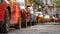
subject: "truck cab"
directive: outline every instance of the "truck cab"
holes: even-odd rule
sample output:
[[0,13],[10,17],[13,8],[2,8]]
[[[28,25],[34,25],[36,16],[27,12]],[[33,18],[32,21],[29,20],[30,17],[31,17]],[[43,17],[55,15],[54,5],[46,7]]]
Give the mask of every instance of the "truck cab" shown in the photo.
[[19,9],[20,11],[19,4],[19,3],[15,1],[17,0],[0,0],[0,31],[3,32],[8,32],[10,30],[10,26],[12,26],[16,29],[19,29],[20,27],[20,22],[21,24],[20,17],[20,13]]

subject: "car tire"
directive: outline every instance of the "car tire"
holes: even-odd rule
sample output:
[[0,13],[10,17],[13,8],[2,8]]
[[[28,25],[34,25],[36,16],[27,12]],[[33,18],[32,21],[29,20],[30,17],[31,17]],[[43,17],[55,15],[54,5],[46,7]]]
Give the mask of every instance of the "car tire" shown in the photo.
[[9,22],[10,22],[9,10],[10,9],[6,9],[5,18],[4,19],[4,23],[2,29],[3,32],[6,33],[9,31],[10,27],[8,26],[10,26]]
[[15,29],[20,29],[21,27],[21,15],[18,20],[18,24],[15,24]]

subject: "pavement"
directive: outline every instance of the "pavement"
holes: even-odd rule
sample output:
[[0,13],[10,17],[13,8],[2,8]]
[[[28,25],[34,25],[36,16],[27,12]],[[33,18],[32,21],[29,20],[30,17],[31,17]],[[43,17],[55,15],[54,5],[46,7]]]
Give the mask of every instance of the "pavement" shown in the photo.
[[52,25],[46,25],[47,24],[43,25],[39,25],[39,24],[32,26],[25,28],[17,29],[19,30],[14,29],[10,31],[7,33],[4,34],[60,34],[60,25],[53,25],[54,24],[48,23]]
[[60,25],[60,23],[58,22],[47,22],[43,23],[38,24],[40,25]]

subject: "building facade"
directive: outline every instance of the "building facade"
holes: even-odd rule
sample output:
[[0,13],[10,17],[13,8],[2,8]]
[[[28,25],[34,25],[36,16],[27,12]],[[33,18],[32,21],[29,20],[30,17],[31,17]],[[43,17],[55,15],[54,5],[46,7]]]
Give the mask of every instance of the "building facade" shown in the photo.
[[43,0],[43,4],[44,8],[43,7],[44,13],[44,14],[48,14],[52,16],[56,14],[57,10],[53,2],[53,0]]

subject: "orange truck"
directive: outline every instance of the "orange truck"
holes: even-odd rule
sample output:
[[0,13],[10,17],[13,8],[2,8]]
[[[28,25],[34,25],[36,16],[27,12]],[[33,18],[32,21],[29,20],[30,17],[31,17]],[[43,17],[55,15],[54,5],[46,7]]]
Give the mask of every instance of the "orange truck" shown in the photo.
[[16,29],[19,29],[21,25],[20,22],[21,24],[21,15],[20,10],[19,3],[16,2],[16,0],[0,0],[0,31],[3,32],[8,32],[10,30],[10,26],[12,26]]

